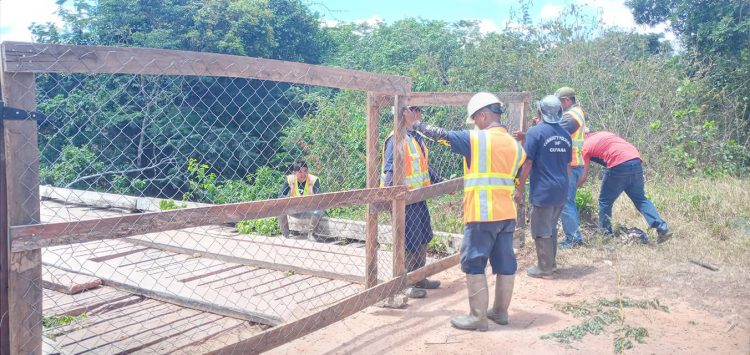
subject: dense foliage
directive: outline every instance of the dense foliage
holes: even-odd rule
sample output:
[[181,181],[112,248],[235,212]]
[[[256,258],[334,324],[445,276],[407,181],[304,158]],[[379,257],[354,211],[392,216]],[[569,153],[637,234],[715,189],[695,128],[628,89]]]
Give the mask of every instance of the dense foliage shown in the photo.
[[[581,7],[571,6],[557,19],[534,24],[530,19],[528,2],[520,1],[513,26],[496,33],[481,33],[477,23],[408,19],[375,25],[344,23],[331,28],[321,25],[321,17],[299,0],[214,0],[208,1],[78,0],[60,9],[66,25],[38,24],[32,28],[39,42],[148,47],[222,53],[324,64],[412,77],[415,91],[530,91],[538,98],[564,85],[575,87],[592,129],[607,129],[620,134],[639,146],[652,173],[671,174],[743,175],[750,172],[750,42],[750,20],[742,0],[710,2],[693,0],[628,0],[638,22],[654,25],[667,21],[680,42],[666,43],[657,35],[645,35],[602,26]],[[303,157],[323,182],[324,191],[364,187],[365,93],[308,87],[265,81],[213,77],[45,74],[37,78],[39,108],[50,117],[39,124],[43,183],[62,186],[191,199],[216,203],[274,197],[289,164]],[[461,126],[462,111],[458,108],[429,108],[424,115],[435,123],[454,128]],[[432,159],[444,178],[460,174],[460,162],[442,149],[434,149]],[[392,116],[382,111],[381,140],[390,130]]]

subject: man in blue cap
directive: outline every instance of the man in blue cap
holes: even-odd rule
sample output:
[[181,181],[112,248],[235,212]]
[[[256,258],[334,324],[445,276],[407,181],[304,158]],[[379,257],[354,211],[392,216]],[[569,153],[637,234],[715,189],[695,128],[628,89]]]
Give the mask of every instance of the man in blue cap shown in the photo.
[[[530,175],[529,200],[532,206],[530,221],[531,234],[534,240],[538,259],[537,265],[528,269],[527,274],[532,277],[541,278],[552,278],[556,264],[555,260],[557,248],[557,224],[563,207],[567,199],[570,163],[572,158],[572,147],[571,136],[559,123],[562,118],[563,112],[560,100],[552,94],[545,97],[537,103],[537,118],[539,123],[528,130],[525,135],[517,135],[518,139],[525,139],[524,148],[527,154],[527,158],[522,168],[518,185],[523,186]],[[519,203],[522,199],[522,193],[520,189],[516,189],[514,195],[515,200]]]

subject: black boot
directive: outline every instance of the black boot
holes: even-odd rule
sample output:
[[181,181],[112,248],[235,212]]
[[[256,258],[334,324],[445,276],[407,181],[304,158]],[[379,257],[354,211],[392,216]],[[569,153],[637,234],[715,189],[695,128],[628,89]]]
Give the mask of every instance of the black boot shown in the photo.
[[535,237],[535,243],[538,260],[538,265],[527,269],[528,276],[538,278],[553,278],[553,266],[554,250],[553,252],[554,243],[551,237],[545,238]]

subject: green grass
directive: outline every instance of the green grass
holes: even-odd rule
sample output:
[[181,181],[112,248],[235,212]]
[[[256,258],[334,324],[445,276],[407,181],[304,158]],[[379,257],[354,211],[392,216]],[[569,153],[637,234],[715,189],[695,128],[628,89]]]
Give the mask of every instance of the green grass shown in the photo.
[[76,316],[62,315],[57,315],[45,316],[42,321],[43,327],[46,329],[50,328],[54,328],[71,324],[88,318],[88,314],[84,312]]
[[177,209],[186,208],[187,204],[183,202],[184,203],[178,204],[175,200],[171,199],[161,199],[159,203],[160,210],[164,211]]
[[620,353],[634,347],[633,341],[640,343],[645,343],[645,338],[649,336],[647,329],[643,327],[634,327],[624,324],[622,309],[631,308],[669,312],[668,306],[662,304],[658,299],[638,300],[627,298],[620,298],[608,299],[600,298],[593,302],[584,301],[573,303],[556,304],[554,308],[561,312],[582,320],[580,324],[567,327],[559,331],[543,335],[541,339],[552,340],[562,344],[569,344],[582,339],[588,335],[599,335],[606,331],[611,324],[620,323],[620,327],[614,330],[615,337],[613,341],[614,351]]
[[64,315],[55,315],[47,316],[43,317],[42,323],[44,331],[44,336],[54,341],[56,337],[70,331],[57,331],[53,329],[57,328],[70,325],[71,325],[88,318],[88,314],[85,312],[76,316]]

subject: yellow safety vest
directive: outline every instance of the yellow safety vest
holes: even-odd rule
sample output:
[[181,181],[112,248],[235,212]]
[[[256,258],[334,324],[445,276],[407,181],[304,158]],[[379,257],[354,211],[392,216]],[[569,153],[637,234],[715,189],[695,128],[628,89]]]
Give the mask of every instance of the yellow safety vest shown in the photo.
[[[430,186],[430,182],[428,160],[428,150],[426,146],[422,144],[415,138],[407,135],[405,138],[405,178],[404,182],[410,191],[424,187]],[[385,173],[384,169],[385,161],[385,143],[382,154],[383,158],[383,163],[381,166],[381,187],[383,187],[385,182]],[[386,137],[386,141],[393,136],[393,131]]]
[[573,149],[572,160],[570,165],[574,167],[579,166],[583,166],[584,164],[582,153],[583,149],[585,130],[586,123],[585,119],[585,115],[581,107],[576,105],[569,108],[565,113],[579,124],[579,126],[577,130],[571,134],[572,143]]
[[526,154],[521,145],[502,127],[496,127],[486,130],[470,130],[471,162],[464,158],[464,223],[485,222],[515,219],[517,215],[513,196],[516,174],[526,158]]
[[[303,194],[301,195],[305,196],[314,194],[313,188],[318,178],[316,175],[308,174],[306,180],[304,184]],[[290,188],[290,197],[295,197],[300,196],[298,189],[298,182],[297,178],[295,174],[287,175],[287,182]]]

